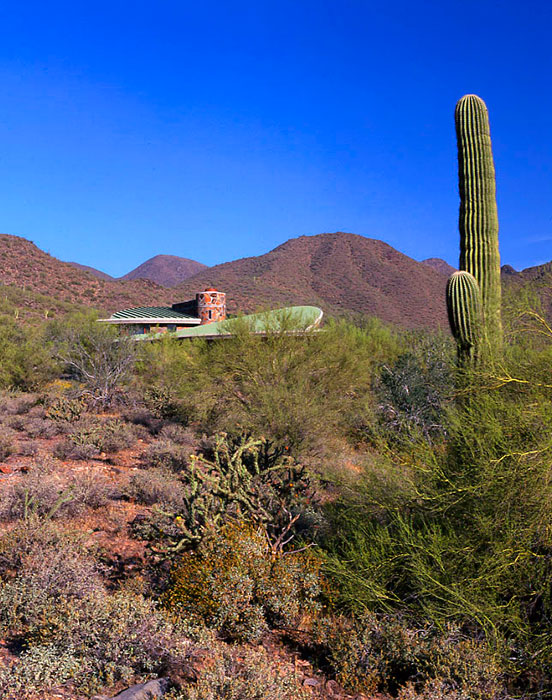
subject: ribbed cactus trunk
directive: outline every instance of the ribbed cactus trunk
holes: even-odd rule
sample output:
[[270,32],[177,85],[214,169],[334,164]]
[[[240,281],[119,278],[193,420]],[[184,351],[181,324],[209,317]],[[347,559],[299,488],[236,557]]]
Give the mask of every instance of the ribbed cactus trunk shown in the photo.
[[459,365],[463,367],[476,365],[480,358],[481,346],[482,320],[481,297],[479,286],[473,275],[464,271],[457,271],[448,280],[446,293],[448,317],[452,332],[457,341]]
[[466,95],[460,99],[456,106],[455,117],[458,151],[458,165],[460,201],[459,227],[460,233],[460,270],[470,273],[477,281],[481,294],[484,328],[486,343],[493,354],[499,349],[502,343],[500,261],[498,238],[498,220],[496,198],[495,171],[491,145],[488,111],[482,99],[475,95]]

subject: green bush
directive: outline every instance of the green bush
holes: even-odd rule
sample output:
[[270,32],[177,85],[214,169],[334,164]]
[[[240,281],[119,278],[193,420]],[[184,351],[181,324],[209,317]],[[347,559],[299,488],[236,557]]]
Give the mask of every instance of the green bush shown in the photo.
[[378,404],[378,415],[383,426],[387,429],[389,437],[408,443],[420,437],[430,441],[442,440],[446,432],[446,409],[454,390],[452,366],[452,344],[441,339],[423,339],[417,342],[419,347],[399,356],[394,363],[384,363],[376,385],[376,393]]
[[348,433],[372,404],[371,383],[378,365],[384,358],[395,355],[399,347],[399,339],[377,322],[373,321],[362,329],[346,323],[330,323],[324,331],[298,337],[275,332],[264,338],[251,335],[246,328],[224,342],[210,343],[199,340],[184,345],[168,338],[161,343],[143,344],[138,369],[144,393],[154,391],[179,404],[178,414],[186,421],[197,423],[203,432],[210,434],[221,431],[230,433],[243,432],[264,436],[282,447],[287,446],[293,452],[322,450],[330,435]]
[[549,435],[552,431],[552,394],[549,377],[550,348],[522,339],[522,353],[516,344],[508,348],[501,367],[457,379],[457,401],[446,416],[447,442],[436,445],[412,441],[409,448],[387,445],[387,462],[401,466],[402,478],[394,478],[392,470],[362,473],[351,488],[345,488],[343,501],[334,503],[329,511],[332,534],[325,543],[328,554],[327,570],[334,578],[340,604],[350,611],[403,611],[441,626],[452,620],[477,636],[482,634],[498,648],[509,649],[504,658],[505,666],[522,688],[530,684],[539,691],[548,686],[552,671],[552,646],[549,640],[552,603],[549,586],[552,570],[550,453]]
[[263,533],[247,525],[228,525],[204,539],[196,550],[183,555],[172,575],[171,584],[164,596],[164,603],[172,613],[205,624],[219,631],[224,637],[235,640],[258,641],[270,627],[297,626],[303,616],[318,612],[321,587],[318,562],[307,552],[272,553]]
[[439,687],[443,697],[464,697],[473,700],[497,700],[504,697],[500,659],[483,640],[470,637],[453,625],[447,624],[442,629],[426,622],[417,624],[398,615],[368,613],[355,620],[344,618],[326,618],[315,623],[314,636],[325,663],[345,686],[352,690],[373,694],[379,690],[406,698],[410,692]]
[[41,329],[20,325],[14,320],[0,315],[0,356],[2,360],[0,364],[0,388],[9,389],[32,390],[40,388],[57,375],[58,369],[56,362],[52,358],[48,344],[45,340]]

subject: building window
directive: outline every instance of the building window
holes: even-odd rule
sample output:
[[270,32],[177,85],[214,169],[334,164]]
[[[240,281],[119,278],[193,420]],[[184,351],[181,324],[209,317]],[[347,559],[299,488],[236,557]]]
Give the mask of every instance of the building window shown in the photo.
[[212,311],[210,308],[208,311],[208,317],[210,321],[212,318]]
[[176,324],[168,324],[167,329],[170,332],[175,332],[177,329]]

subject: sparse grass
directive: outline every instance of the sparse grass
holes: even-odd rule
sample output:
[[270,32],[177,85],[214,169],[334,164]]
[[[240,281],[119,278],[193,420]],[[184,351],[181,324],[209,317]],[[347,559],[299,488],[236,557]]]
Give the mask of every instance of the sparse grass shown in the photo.
[[103,419],[91,416],[85,416],[80,420],[68,426],[69,435],[66,439],[56,445],[55,454],[59,459],[70,459],[83,460],[98,457],[101,453],[112,454],[132,446],[136,441],[136,433],[129,424],[116,419]]
[[161,439],[149,445],[143,455],[142,460],[144,468],[164,469],[178,472],[186,469],[190,462],[190,457],[194,450],[190,445],[184,445],[178,444],[167,439]]
[[34,465],[28,472],[17,480],[12,480],[2,491],[0,497],[0,518],[7,520],[26,518],[33,516],[63,518],[70,517],[80,513],[87,507],[98,509],[105,506],[116,493],[104,478],[92,472],[64,474],[56,469],[55,463],[48,462]]
[[14,440],[15,432],[5,427],[0,427],[0,462],[5,461],[14,450],[15,443]]

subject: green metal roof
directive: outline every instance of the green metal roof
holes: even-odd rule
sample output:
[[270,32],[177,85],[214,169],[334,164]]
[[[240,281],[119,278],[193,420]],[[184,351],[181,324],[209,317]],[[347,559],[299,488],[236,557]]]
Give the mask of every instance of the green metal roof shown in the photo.
[[[324,313],[320,308],[312,306],[294,306],[240,317],[223,321],[210,323],[183,329],[171,334],[172,337],[181,338],[229,336],[245,324],[250,333],[265,333],[287,331],[292,332],[304,332],[316,327],[320,324]],[[153,333],[147,336],[141,335],[135,337],[141,340],[156,337]]]
[[187,320],[198,320],[197,317],[186,314],[176,311],[170,307],[140,307],[122,310],[114,313],[109,320],[122,319],[134,319],[142,321],[147,321],[148,319]]

